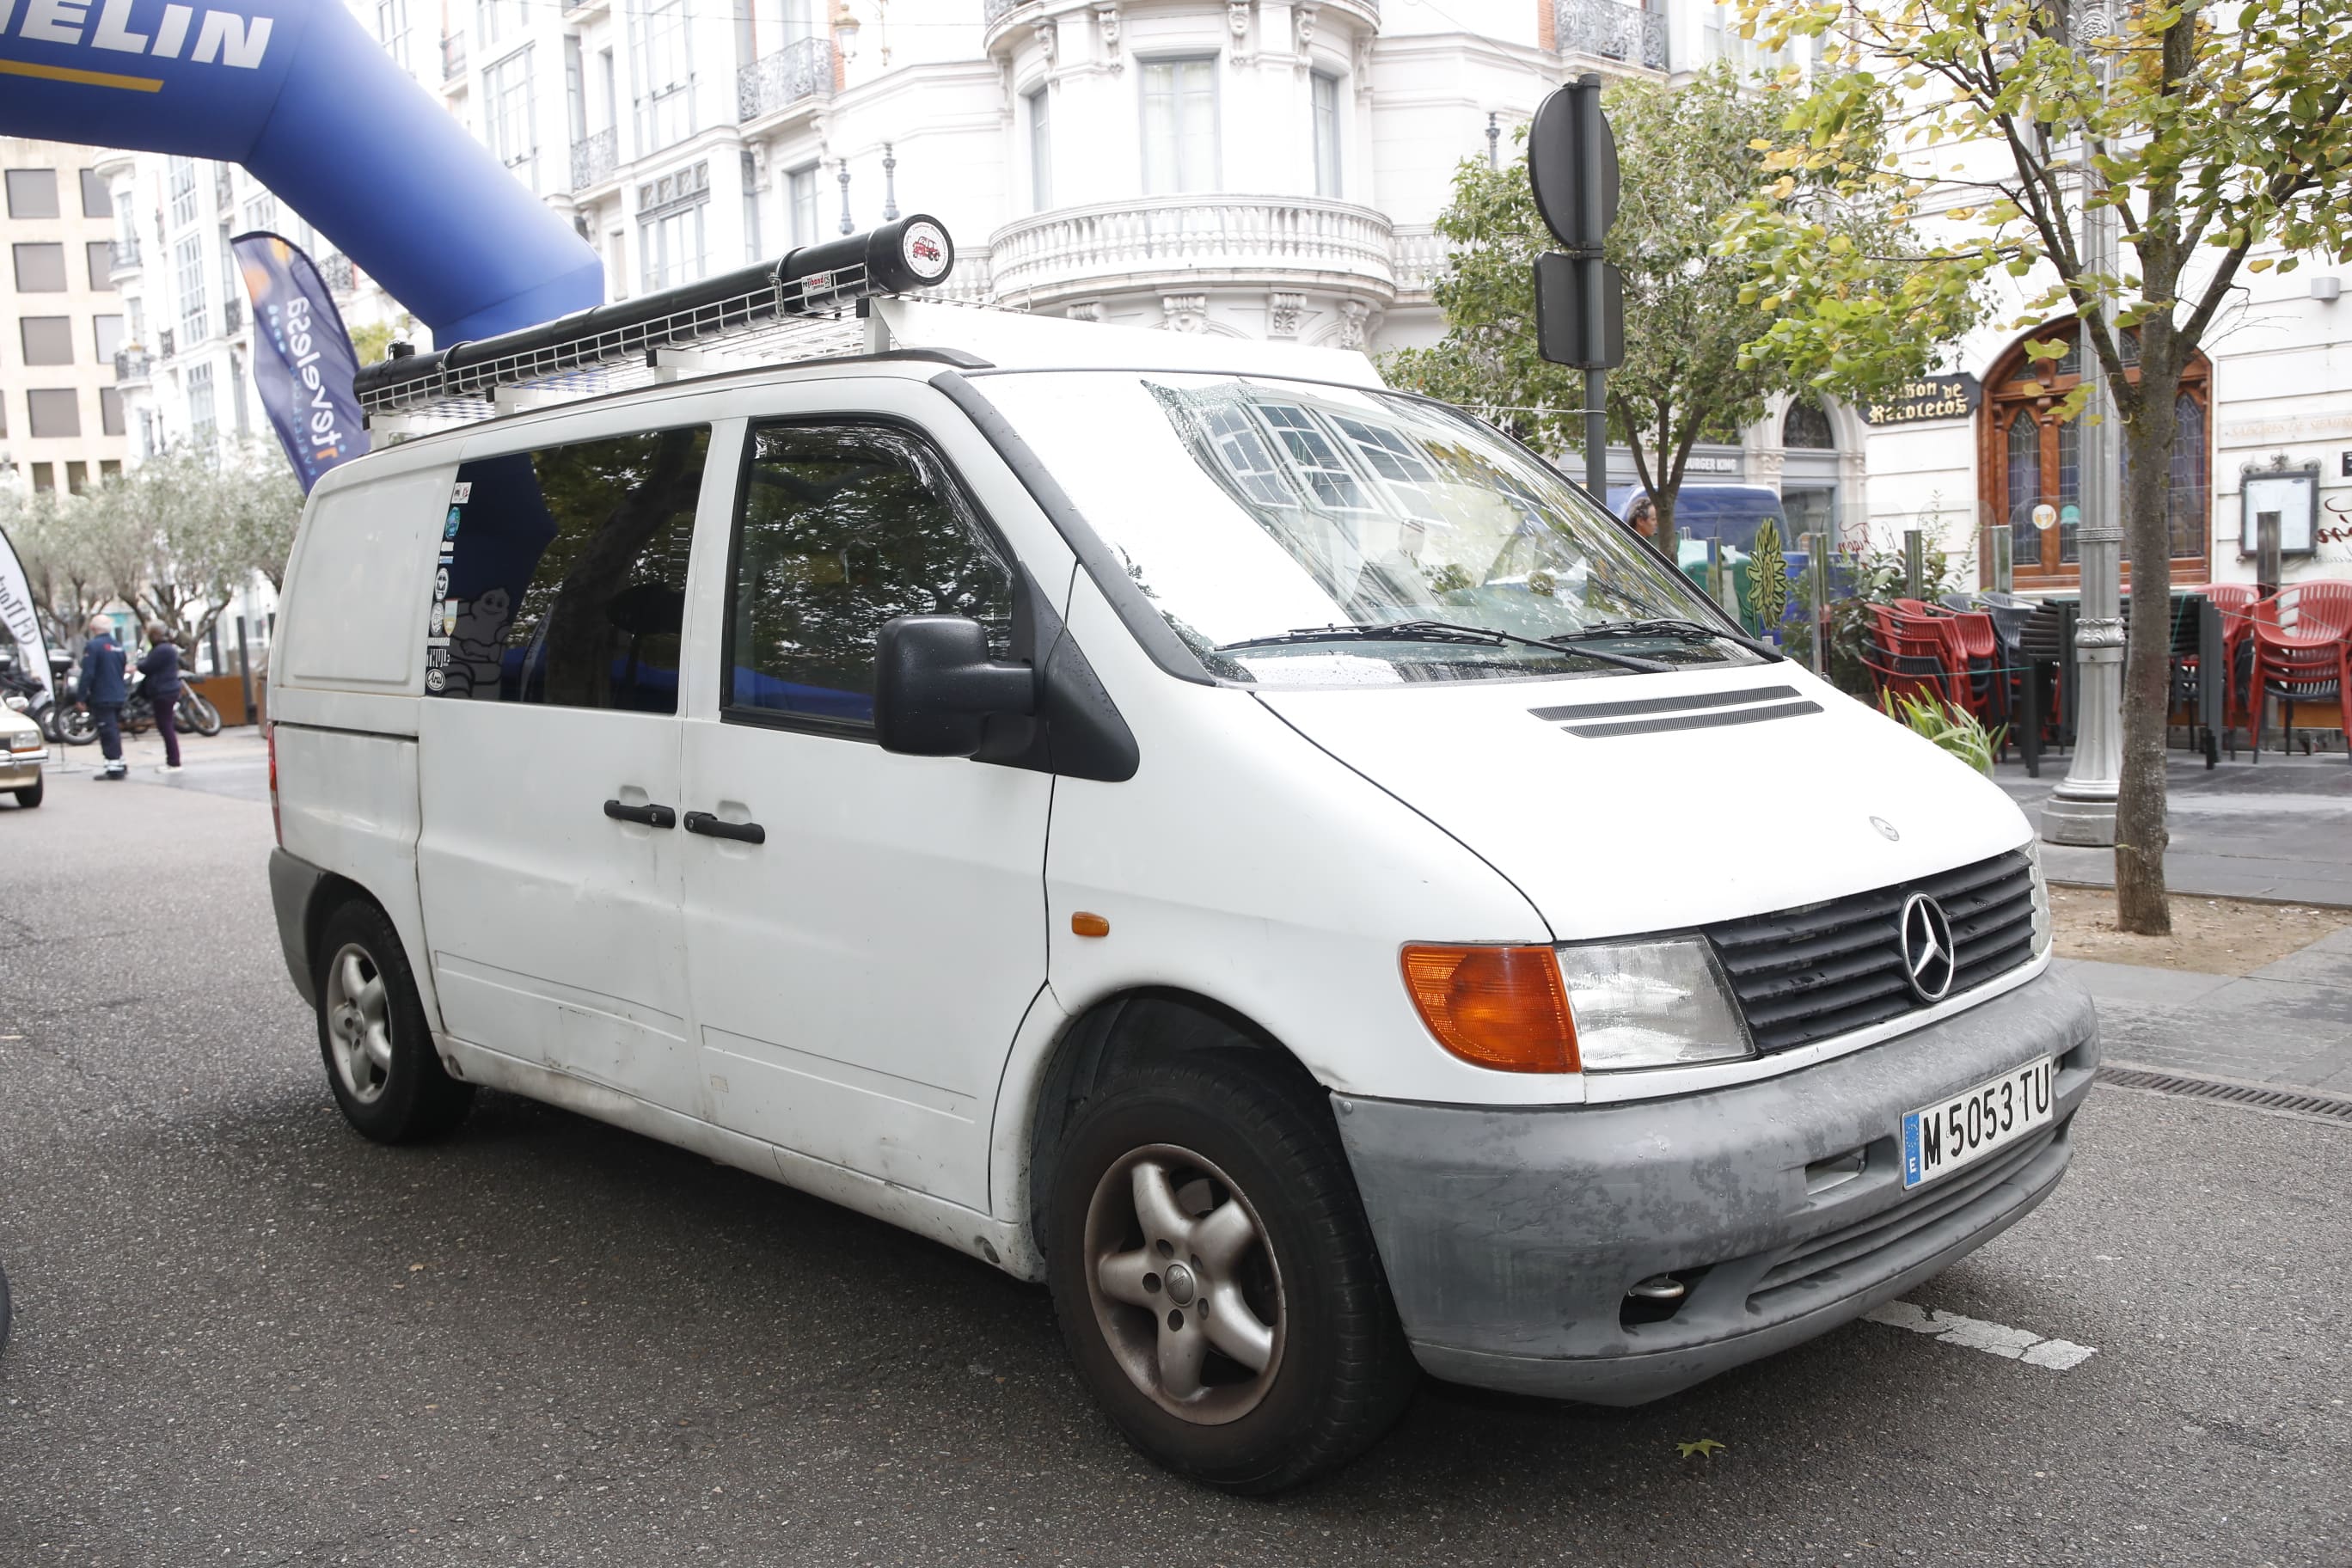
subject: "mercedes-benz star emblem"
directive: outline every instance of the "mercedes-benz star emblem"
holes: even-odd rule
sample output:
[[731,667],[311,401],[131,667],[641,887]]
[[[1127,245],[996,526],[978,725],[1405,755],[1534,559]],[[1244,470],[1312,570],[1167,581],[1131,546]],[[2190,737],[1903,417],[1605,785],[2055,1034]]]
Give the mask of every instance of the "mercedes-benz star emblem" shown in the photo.
[[1942,1000],[1951,988],[1955,973],[1954,944],[1948,918],[1936,900],[1923,893],[1913,893],[1903,907],[1899,928],[1899,943],[1908,984],[1921,1002],[1930,1004]]

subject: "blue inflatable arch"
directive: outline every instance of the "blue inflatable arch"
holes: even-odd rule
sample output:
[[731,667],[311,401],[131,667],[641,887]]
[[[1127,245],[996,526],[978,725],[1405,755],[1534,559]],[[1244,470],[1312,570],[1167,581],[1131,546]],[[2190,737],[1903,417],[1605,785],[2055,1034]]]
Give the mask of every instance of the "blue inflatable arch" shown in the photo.
[[423,321],[443,346],[535,323],[601,301],[604,273],[595,253],[384,54],[339,0],[234,0],[219,5],[157,0],[0,0],[0,133],[240,163]]

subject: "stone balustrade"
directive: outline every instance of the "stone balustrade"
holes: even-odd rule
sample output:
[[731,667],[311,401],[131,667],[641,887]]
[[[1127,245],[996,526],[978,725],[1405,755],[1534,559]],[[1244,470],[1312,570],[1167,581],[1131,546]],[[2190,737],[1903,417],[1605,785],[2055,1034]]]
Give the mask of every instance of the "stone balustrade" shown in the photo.
[[1121,289],[1323,283],[1385,303],[1397,293],[1390,221],[1377,210],[1324,198],[1204,195],[1152,197],[1057,209],[1016,221],[996,231],[989,243],[992,294],[999,304],[1031,310]]

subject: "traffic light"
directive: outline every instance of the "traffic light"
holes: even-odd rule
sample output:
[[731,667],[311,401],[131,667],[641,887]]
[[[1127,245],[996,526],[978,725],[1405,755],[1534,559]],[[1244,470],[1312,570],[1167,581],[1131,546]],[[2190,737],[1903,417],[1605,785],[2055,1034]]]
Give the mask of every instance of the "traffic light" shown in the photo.
[[[1591,370],[1612,369],[1622,363],[1624,351],[1622,273],[1597,256],[1581,257],[1551,251],[1538,257],[1534,264],[1538,347],[1543,359],[1570,367]],[[1596,313],[1588,302],[1597,294],[1600,303]]]
[[1528,168],[1533,197],[1546,225],[1566,249],[1539,256],[1534,268],[1539,353],[1550,362],[1594,372],[1618,366],[1623,358],[1622,275],[1601,258],[1606,234],[1619,205],[1620,173],[1614,141],[1601,104],[1601,79],[1589,74],[1555,90],[1538,108],[1528,132]]
[[1535,112],[1528,132],[1529,178],[1538,211],[1560,245],[1572,250],[1599,250],[1618,211],[1621,174],[1613,136],[1601,107],[1601,78],[1589,74],[1549,95]]

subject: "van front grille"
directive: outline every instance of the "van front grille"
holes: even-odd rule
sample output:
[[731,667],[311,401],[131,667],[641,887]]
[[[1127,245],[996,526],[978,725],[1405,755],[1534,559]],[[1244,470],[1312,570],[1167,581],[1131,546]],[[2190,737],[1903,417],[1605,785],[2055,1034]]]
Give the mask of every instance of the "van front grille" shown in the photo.
[[1955,974],[1948,994],[1958,995],[2026,963],[2032,955],[2032,871],[2025,853],[2013,851],[1970,866],[1826,902],[1706,927],[1761,1054],[1782,1051],[1895,1018],[1922,1006],[1906,976],[1898,927],[1906,902],[1914,892],[1932,896],[1949,919],[1956,952]]

